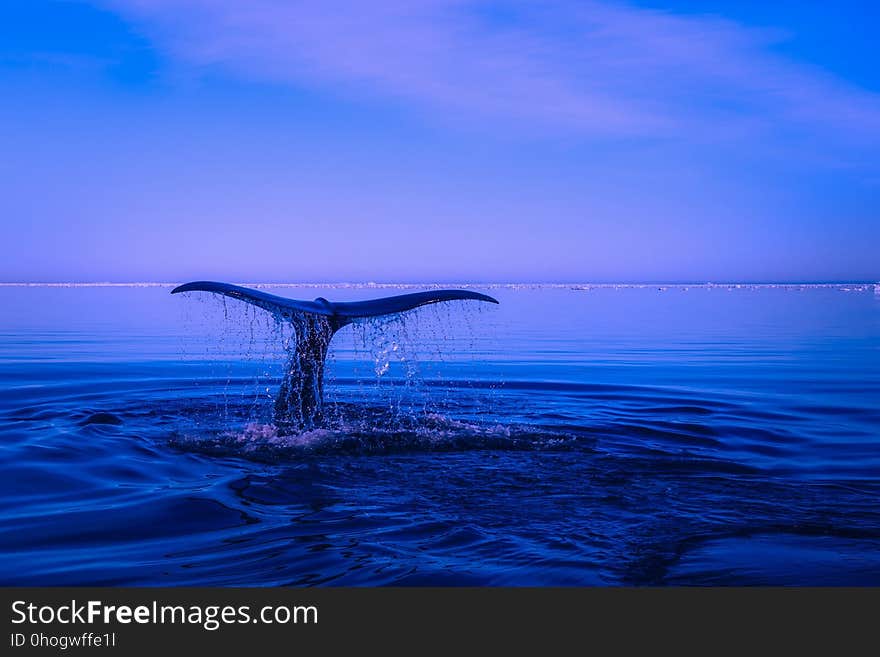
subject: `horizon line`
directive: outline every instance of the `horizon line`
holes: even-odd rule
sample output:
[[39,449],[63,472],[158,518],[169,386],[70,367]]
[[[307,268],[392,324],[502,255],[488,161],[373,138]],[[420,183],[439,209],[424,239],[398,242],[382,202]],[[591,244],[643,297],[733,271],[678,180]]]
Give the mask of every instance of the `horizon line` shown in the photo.
[[[236,285],[255,287],[374,287],[433,287],[449,285],[469,287],[505,287],[528,286],[559,287],[618,287],[629,286],[633,287],[658,286],[681,287],[744,286],[799,286],[833,287],[848,286],[880,286],[880,280],[784,281],[745,281],[741,280],[697,281],[669,281],[657,280],[635,281],[529,281],[452,281],[416,282],[394,281],[305,281],[235,282]],[[160,281],[0,281],[0,287],[168,287],[179,286],[182,282]]]

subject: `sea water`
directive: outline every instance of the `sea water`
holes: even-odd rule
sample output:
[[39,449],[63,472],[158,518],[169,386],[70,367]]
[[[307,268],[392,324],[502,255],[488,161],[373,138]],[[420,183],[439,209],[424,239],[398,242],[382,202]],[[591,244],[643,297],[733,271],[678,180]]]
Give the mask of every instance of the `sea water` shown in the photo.
[[[325,426],[291,436],[272,424],[272,406],[293,331],[262,310],[204,293],[170,296],[170,286],[0,286],[0,585],[493,585],[880,584],[880,296],[872,285],[586,285],[473,285],[500,300],[500,306],[467,301],[427,307],[402,316],[360,322],[337,333],[327,362]],[[357,300],[412,291],[428,286],[267,286],[265,291],[301,299]]]

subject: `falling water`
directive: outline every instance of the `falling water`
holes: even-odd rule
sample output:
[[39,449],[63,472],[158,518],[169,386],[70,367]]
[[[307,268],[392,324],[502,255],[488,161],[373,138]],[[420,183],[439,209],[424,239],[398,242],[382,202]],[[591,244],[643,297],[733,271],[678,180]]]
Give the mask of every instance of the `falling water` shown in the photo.
[[[204,358],[216,365],[215,381],[222,381],[212,413],[199,413],[193,430],[174,432],[171,444],[191,450],[232,453],[263,458],[268,454],[275,458],[287,451],[339,448],[340,444],[375,451],[418,448],[444,448],[471,437],[478,441],[508,439],[517,431],[494,423],[482,426],[472,418],[465,422],[456,418],[457,394],[444,378],[446,370],[475,360],[477,343],[492,338],[477,320],[485,313],[480,304],[461,302],[431,305],[401,314],[363,318],[340,330],[331,343],[326,362],[323,421],[320,427],[293,432],[272,422],[272,404],[297,343],[296,323],[258,308],[217,296],[198,295],[197,318],[187,317],[188,328],[193,329],[197,320],[202,325],[180,348],[190,357],[202,350]],[[491,414],[495,386],[490,386],[481,397],[482,412]]]

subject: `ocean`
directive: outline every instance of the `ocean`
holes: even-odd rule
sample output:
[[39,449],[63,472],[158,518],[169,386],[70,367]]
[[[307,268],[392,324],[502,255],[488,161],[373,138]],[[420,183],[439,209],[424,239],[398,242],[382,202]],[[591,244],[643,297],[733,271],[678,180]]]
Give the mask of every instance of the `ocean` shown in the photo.
[[[339,331],[331,346],[325,382],[326,426],[289,436],[272,425],[272,408],[293,330],[258,308],[201,292],[170,296],[170,284],[0,287],[0,585],[378,586],[383,585],[880,585],[880,285],[473,285],[498,299],[499,305],[462,301],[430,306],[396,317],[360,322]],[[288,285],[263,288],[275,294],[302,299],[356,300],[420,290],[428,286]]]

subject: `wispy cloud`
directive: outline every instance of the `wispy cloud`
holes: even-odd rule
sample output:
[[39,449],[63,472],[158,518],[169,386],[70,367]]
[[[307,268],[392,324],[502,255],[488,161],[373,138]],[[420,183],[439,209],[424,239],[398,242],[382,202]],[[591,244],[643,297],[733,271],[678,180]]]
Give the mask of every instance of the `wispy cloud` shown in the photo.
[[320,0],[107,0],[110,5],[135,20],[176,57],[198,66],[219,66],[246,77],[327,86],[338,92],[386,96],[461,116],[548,126],[590,135],[723,138],[745,134],[835,133],[841,141],[877,141],[880,136],[880,97],[818,69],[788,60],[773,50],[782,35],[714,17],[680,15],[610,2],[484,2],[477,0],[390,0],[369,2]]

